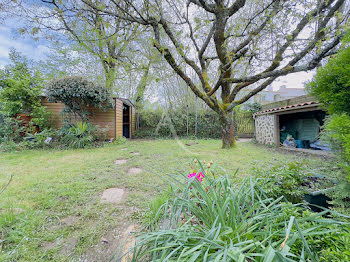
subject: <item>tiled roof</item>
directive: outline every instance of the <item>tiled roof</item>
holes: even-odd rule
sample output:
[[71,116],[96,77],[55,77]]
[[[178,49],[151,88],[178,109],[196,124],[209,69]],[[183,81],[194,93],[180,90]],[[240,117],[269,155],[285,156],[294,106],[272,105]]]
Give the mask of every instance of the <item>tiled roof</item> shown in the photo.
[[305,102],[297,104],[284,106],[282,107],[275,108],[269,109],[255,113],[254,115],[259,115],[264,114],[271,113],[279,111],[283,111],[288,110],[297,109],[310,106],[313,105],[317,106],[320,103],[315,101],[311,101],[309,102]]

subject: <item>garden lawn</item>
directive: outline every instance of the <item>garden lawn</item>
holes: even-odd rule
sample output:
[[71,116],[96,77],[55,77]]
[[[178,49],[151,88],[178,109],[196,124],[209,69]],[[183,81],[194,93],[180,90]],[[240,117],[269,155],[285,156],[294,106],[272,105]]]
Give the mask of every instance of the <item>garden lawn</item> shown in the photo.
[[[0,196],[0,261],[108,261],[118,246],[118,236],[131,224],[140,224],[151,200],[166,187],[166,182],[159,175],[167,173],[188,172],[190,163],[196,158],[207,161],[213,160],[215,165],[222,167],[230,174],[234,174],[235,170],[239,168],[239,175],[244,176],[250,173],[252,167],[267,162],[275,163],[288,162],[301,159],[293,154],[280,152],[248,142],[238,143],[237,148],[226,150],[220,149],[221,140],[198,140],[196,145],[193,141],[179,140],[132,140],[120,145],[109,144],[101,148],[73,150],[46,150],[0,153],[0,188],[7,183],[10,174],[14,177],[9,186]],[[121,203],[115,204],[101,202],[102,192],[106,189],[115,187],[124,189],[125,195]],[[143,170],[138,174],[131,174],[129,169],[137,167]],[[126,164],[116,165],[116,159],[127,159]],[[317,163],[318,159],[310,158],[310,165]],[[191,146],[184,145],[191,142]]]

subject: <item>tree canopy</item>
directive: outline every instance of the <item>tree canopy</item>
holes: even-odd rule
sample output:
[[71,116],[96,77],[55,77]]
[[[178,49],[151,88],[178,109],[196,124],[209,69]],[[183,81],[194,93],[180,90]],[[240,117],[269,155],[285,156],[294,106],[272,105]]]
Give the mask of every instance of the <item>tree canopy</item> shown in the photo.
[[36,106],[40,106],[43,85],[40,73],[36,70],[30,67],[28,60],[14,49],[11,49],[9,56],[11,62],[4,70],[0,70],[0,101],[3,106],[2,112],[11,117],[15,116],[16,114],[27,113],[29,114]]
[[163,1],[156,0],[138,1],[127,0],[123,1],[109,1],[97,6],[93,0],[83,0],[93,9],[102,12],[107,16],[113,16],[135,24],[141,25],[153,32],[152,42],[154,46],[164,58],[175,73],[182,78],[188,87],[211,108],[218,113],[223,129],[223,147],[229,147],[235,144],[233,126],[228,115],[233,109],[264,89],[279,77],[298,72],[312,70],[326,57],[334,53],[343,35],[343,26],[347,23],[349,16],[348,7],[344,0],[292,1],[266,0],[262,1],[246,0],[227,1],[221,0],[209,1],[195,0],[183,1],[179,0]]
[[320,100],[331,114],[338,113],[346,113],[350,115],[350,46],[346,47],[333,57],[329,61],[325,66],[318,69],[317,73],[312,82],[310,82],[307,86],[310,91],[311,95],[318,97]]

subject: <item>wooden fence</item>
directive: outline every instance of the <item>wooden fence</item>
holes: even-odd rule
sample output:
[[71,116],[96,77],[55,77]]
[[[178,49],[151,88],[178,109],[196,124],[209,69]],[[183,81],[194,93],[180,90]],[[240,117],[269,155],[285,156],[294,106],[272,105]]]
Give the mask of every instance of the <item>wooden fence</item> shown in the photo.
[[242,111],[238,112],[233,113],[233,117],[236,129],[236,132],[238,136],[253,136],[254,132],[254,121],[251,112],[247,112]]

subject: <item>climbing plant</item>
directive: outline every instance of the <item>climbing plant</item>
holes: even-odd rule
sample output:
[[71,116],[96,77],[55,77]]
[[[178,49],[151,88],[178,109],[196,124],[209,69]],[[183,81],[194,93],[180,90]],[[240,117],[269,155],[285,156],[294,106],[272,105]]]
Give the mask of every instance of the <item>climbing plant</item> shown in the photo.
[[66,77],[58,79],[52,80],[48,85],[47,94],[48,98],[51,102],[55,102],[60,101],[66,105],[65,112],[70,112],[75,114],[79,116],[82,120],[86,121],[91,113],[91,108],[95,108],[106,109],[112,107],[112,102],[111,95],[107,88],[104,87],[91,82],[84,78],[79,76],[74,76],[72,77]]

